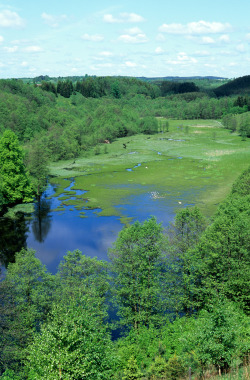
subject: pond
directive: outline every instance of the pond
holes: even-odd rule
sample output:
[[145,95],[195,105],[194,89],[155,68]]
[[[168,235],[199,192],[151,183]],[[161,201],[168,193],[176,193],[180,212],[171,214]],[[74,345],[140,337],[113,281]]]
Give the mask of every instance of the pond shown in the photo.
[[[121,218],[116,216],[99,216],[101,209],[87,210],[80,210],[71,205],[63,207],[63,211],[55,211],[61,204],[59,197],[53,196],[55,192],[55,186],[49,185],[46,191],[41,198],[40,202],[35,204],[34,213],[28,216],[20,215],[19,219],[14,221],[2,218],[0,222],[0,248],[2,265],[14,260],[14,253],[24,247],[36,249],[36,255],[51,273],[55,273],[60,262],[68,250],[80,249],[83,254],[103,260],[108,260],[108,250],[117,238],[119,232],[125,226],[121,222]],[[122,205],[115,206],[120,215],[127,217],[129,221],[139,220],[141,222],[153,215],[157,218],[157,221],[165,227],[173,220],[177,209],[191,205],[201,189],[191,189],[183,191],[177,188],[172,192],[157,188],[157,192],[152,186],[147,186],[142,194],[132,195],[123,200]],[[74,184],[73,178],[70,185],[64,191],[70,191]],[[83,194],[81,190],[77,190],[75,195]]]

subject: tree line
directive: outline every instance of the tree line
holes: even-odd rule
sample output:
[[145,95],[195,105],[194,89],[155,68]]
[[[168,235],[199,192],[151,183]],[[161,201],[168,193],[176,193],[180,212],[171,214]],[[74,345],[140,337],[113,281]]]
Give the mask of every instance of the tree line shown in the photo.
[[143,223],[136,222],[122,230],[113,246],[109,251],[109,263],[86,256],[77,250],[67,252],[54,275],[50,274],[36,257],[34,251],[29,249],[16,253],[15,263],[10,263],[5,277],[0,284],[0,369],[3,379],[124,379],[177,379],[187,376],[190,367],[193,374],[201,375],[208,370],[221,374],[232,367],[247,364],[249,349],[249,229],[249,187],[250,167],[238,179],[233,186],[230,195],[220,204],[213,220],[207,221],[197,207],[184,209],[178,212],[174,221],[166,232],[153,216]]

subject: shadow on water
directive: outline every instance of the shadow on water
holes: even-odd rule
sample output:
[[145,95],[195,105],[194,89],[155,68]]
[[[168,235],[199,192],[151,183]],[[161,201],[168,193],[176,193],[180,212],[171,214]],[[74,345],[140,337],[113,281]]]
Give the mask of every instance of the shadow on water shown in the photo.
[[9,263],[14,262],[15,258],[15,253],[20,251],[23,247],[26,248],[26,241],[28,234],[29,229],[23,213],[18,213],[15,219],[5,218],[0,218],[0,261],[2,266],[7,267]]
[[[56,273],[59,264],[67,252],[77,249],[81,250],[83,254],[103,260],[108,260],[108,250],[116,239],[123,226],[118,216],[98,216],[98,209],[80,209],[73,205],[62,204],[59,198],[64,194],[54,197],[55,189],[50,184],[47,190],[35,205],[34,213],[27,218],[22,213],[17,220],[0,219],[0,259],[4,266],[13,261],[15,252],[20,251],[22,247],[34,249],[38,258],[45,264],[49,272]],[[193,204],[197,196],[197,192],[193,188],[186,192],[181,189],[170,191],[162,190],[136,184],[129,184],[128,187],[140,187],[144,192],[138,195],[132,195],[123,200],[122,204],[115,206],[121,215],[142,222],[154,214],[159,222],[165,227],[172,221],[178,208]],[[63,190],[73,201],[76,195],[82,195],[86,191],[76,190],[71,190],[74,185],[74,178],[69,186]]]
[[51,208],[51,205],[52,201],[42,196],[38,198],[36,203],[34,205],[35,209],[33,215],[32,225],[32,229],[34,236],[34,237],[39,243],[44,242],[45,239],[49,232],[51,226],[52,216],[50,212]]

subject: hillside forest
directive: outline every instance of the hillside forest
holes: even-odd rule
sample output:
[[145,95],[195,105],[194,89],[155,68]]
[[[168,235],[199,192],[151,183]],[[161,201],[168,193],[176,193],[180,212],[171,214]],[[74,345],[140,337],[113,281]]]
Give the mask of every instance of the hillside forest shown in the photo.
[[[123,228],[108,253],[108,261],[87,257],[77,248],[66,253],[55,274],[51,274],[36,256],[36,252],[29,248],[16,252],[14,261],[8,263],[0,282],[0,378],[5,380],[106,379],[162,379],[209,378],[231,374],[243,379],[249,378],[250,326],[249,280],[250,276],[249,258],[250,236],[249,200],[250,167],[240,173],[229,194],[211,218],[206,218],[197,206],[180,209],[166,231],[153,215],[142,223],[138,221]],[[168,120],[213,119],[221,126],[245,141],[250,137],[250,76],[224,81],[212,79],[176,80],[151,80],[122,77],[86,77],[53,78],[41,76],[37,78],[0,80],[0,214],[2,219],[13,206],[25,203],[38,202],[48,183],[50,164],[58,161],[98,155],[106,146],[120,138],[139,134],[150,135],[168,131]]]

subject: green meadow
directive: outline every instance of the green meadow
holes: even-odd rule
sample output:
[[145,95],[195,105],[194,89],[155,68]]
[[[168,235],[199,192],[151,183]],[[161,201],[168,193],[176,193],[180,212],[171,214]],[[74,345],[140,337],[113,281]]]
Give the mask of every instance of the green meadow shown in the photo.
[[[249,165],[250,153],[250,145],[249,140],[243,141],[239,135],[224,129],[219,121],[213,120],[169,120],[169,132],[161,132],[161,127],[167,121],[158,117],[159,133],[154,135],[138,135],[121,138],[109,144],[101,144],[83,157],[72,160],[53,163],[50,168],[51,178],[51,183],[57,185],[55,196],[60,196],[61,204],[58,210],[63,211],[64,205],[70,205],[82,211],[84,217],[84,209],[101,209],[100,215],[116,215],[124,222],[127,216],[122,214],[116,206],[128,203],[128,197],[150,192],[156,197],[166,198],[171,197],[176,197],[176,208],[181,207],[183,201],[179,195],[180,191],[195,189],[193,199],[191,194],[190,201],[200,207],[206,216],[212,216],[219,202],[223,200],[229,192],[232,184],[243,170]],[[75,178],[74,187],[69,191],[63,191],[71,182]],[[83,190],[88,192],[76,196],[75,190]]]

